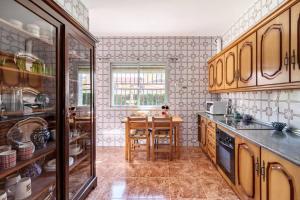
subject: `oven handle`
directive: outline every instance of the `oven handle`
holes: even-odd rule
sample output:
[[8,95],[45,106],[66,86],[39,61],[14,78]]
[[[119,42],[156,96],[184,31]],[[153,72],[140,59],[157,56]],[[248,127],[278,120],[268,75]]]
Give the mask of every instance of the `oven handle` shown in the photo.
[[219,140],[217,140],[220,145],[221,143],[221,145],[226,147],[232,150],[233,150],[233,147],[230,146]]

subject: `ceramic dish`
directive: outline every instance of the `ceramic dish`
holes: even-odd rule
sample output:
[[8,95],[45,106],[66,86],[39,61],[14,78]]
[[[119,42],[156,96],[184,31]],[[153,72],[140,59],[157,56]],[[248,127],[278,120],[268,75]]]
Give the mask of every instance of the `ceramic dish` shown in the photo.
[[77,152],[69,153],[70,156],[75,156],[80,155],[83,151],[83,149],[81,149]]
[[77,153],[81,150],[81,148],[79,144],[73,144],[69,146],[69,151],[70,155],[73,155]]
[[[56,159],[51,159],[53,160],[49,160],[44,166],[45,171],[49,172],[53,172],[56,171]],[[74,158],[70,156],[69,159],[69,166],[73,165],[74,163]]]
[[31,142],[31,138],[30,137],[34,130],[35,130],[38,128],[46,128],[48,125],[47,120],[46,122],[43,118],[37,117],[30,117],[26,119],[18,122],[7,132],[7,143],[10,144],[14,144],[12,145],[23,143]]

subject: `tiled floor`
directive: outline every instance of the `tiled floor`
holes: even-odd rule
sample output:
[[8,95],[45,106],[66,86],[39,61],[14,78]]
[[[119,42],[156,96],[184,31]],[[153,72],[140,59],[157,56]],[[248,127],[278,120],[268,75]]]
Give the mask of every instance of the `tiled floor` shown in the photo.
[[228,185],[222,178],[203,152],[198,148],[188,148],[182,149],[180,159],[171,161],[166,158],[161,158],[154,162],[144,160],[145,156],[143,153],[136,155],[131,164],[125,161],[123,148],[113,147],[102,147],[97,149],[97,154],[96,165],[98,180],[98,187],[89,195],[88,200],[133,199],[156,199],[160,200],[165,199],[190,199],[213,200],[237,200],[238,198]]

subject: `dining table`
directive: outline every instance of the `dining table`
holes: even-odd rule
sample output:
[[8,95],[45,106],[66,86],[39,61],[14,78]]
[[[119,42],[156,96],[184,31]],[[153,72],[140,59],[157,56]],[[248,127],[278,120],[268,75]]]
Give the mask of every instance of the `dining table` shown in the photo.
[[[172,125],[174,129],[174,143],[175,149],[174,147],[176,157],[179,158],[180,156],[179,142],[180,130],[180,126],[183,122],[183,119],[179,116],[172,116]],[[121,120],[121,122],[125,124],[125,159],[128,160],[128,156],[129,140],[129,132],[128,119],[127,117]],[[148,126],[151,127],[152,127],[152,117],[150,116],[148,116]]]

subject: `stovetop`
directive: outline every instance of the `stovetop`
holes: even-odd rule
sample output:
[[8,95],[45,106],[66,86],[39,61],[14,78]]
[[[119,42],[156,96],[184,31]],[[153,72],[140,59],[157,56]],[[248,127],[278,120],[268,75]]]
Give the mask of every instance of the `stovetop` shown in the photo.
[[229,119],[225,120],[221,120],[219,121],[238,130],[272,130],[273,128],[273,127],[263,124],[259,123],[254,121],[255,122],[245,122],[241,120]]

